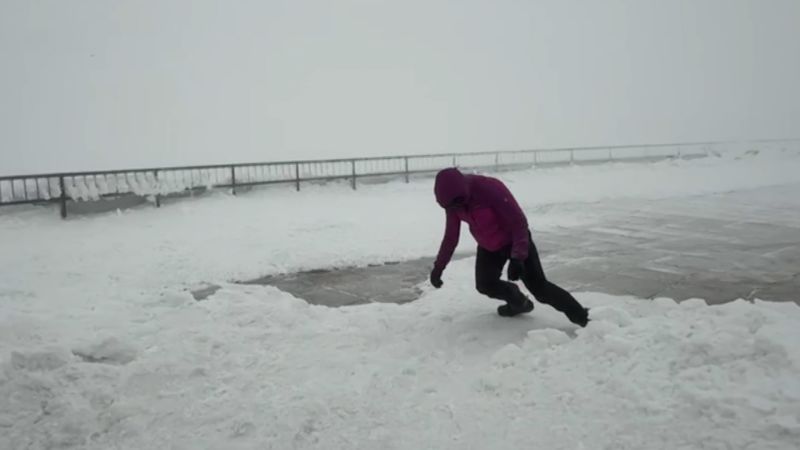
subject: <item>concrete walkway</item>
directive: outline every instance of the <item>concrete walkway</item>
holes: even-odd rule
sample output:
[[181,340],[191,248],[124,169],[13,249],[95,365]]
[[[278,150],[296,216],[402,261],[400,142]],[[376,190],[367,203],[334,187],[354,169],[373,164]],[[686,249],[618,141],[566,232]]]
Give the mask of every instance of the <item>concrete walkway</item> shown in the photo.
[[[710,303],[722,303],[740,298],[800,302],[800,184],[723,194],[651,201],[634,200],[553,206],[528,213],[534,229],[534,236],[548,277],[570,291],[594,291],[647,298],[666,297],[682,300],[695,297],[704,298]],[[427,279],[432,257],[371,267],[324,270],[251,280],[244,283],[273,285],[311,303],[338,306],[375,302],[408,302],[417,298],[419,293],[415,286]],[[540,231],[536,229],[536,217],[549,213],[545,210],[597,218],[591,224]],[[196,297],[211,295],[207,292]]]

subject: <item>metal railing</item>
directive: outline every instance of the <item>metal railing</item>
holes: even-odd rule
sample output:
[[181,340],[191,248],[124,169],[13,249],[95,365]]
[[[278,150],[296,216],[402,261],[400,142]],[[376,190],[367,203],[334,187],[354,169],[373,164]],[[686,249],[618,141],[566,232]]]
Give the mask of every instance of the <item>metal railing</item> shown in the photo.
[[334,180],[349,180],[353,189],[357,189],[357,179],[371,177],[403,177],[407,183],[413,175],[434,173],[443,168],[457,166],[468,169],[497,171],[546,165],[630,160],[697,157],[723,151],[735,145],[755,148],[800,149],[800,139],[739,142],[702,142],[667,144],[563,148],[469,153],[455,153],[338,159],[151,168],[123,170],[37,174],[0,177],[0,206],[57,202],[60,206],[61,216],[66,218],[68,201],[87,201],[134,195],[151,199],[156,206],[160,206],[162,197],[188,192],[218,188],[230,189],[234,195],[239,188],[275,184],[292,184],[300,191],[301,183]]

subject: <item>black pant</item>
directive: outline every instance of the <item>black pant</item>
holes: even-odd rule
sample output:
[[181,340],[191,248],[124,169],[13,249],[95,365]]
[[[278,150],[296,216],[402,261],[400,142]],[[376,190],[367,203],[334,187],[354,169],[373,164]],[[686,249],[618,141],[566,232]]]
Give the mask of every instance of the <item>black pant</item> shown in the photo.
[[[586,311],[582,306],[570,293],[546,279],[536,247],[529,234],[529,243],[528,256],[524,263],[524,269],[521,279],[527,288],[539,302],[550,305],[567,316],[572,322],[579,322],[586,317]],[[510,257],[511,245],[494,252],[478,247],[476,263],[476,288],[480,293],[492,298],[508,302],[510,304],[521,304],[525,302],[526,298],[515,283],[501,280],[503,268]]]

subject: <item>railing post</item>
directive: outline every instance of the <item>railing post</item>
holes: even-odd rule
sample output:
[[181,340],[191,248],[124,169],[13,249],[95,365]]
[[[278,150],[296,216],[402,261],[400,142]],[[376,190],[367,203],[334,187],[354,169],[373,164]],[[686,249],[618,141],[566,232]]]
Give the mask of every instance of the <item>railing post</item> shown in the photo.
[[456,155],[453,155],[452,158],[452,167],[456,167]]
[[498,172],[499,170],[499,152],[495,153],[495,171]]
[[536,166],[538,165],[538,151],[533,151],[534,159],[533,163],[535,167]]
[[677,158],[680,159],[681,159],[681,146],[677,146]]
[[60,213],[63,220],[67,217],[67,207],[66,203],[67,199],[64,179],[63,175],[59,177],[60,195]]
[[352,174],[352,189],[356,191],[356,162],[355,160],[351,160]]
[[235,167],[233,164],[231,167],[231,179],[232,195],[236,196],[236,184]]
[[155,204],[157,208],[160,208],[161,204],[160,199],[160,188],[159,181],[158,170],[154,170],[154,177],[156,185],[155,186],[156,191],[155,198]]
[[300,177],[299,166],[299,162],[295,162],[295,179],[296,191],[300,192]]
[[407,155],[405,158],[404,156],[405,176],[405,182],[408,183],[409,183],[410,179],[409,168],[409,159]]
[[608,151],[608,157],[609,161],[613,161],[613,148],[609,148]]
[[570,149],[570,164],[574,164],[574,149]]

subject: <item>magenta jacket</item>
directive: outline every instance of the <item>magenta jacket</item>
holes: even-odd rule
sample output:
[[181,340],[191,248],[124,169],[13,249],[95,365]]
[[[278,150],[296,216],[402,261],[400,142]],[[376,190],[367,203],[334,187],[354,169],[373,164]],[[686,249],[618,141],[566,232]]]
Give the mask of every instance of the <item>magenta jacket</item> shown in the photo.
[[[497,251],[511,244],[511,258],[525,260],[528,253],[528,224],[524,213],[506,186],[499,179],[478,175],[464,175],[457,169],[451,168],[440,171],[437,175],[434,190],[437,203],[446,210],[446,229],[435,264],[436,269],[444,270],[451,259],[459,241],[461,220],[468,223],[471,233],[480,247],[490,251]],[[448,208],[458,198],[463,199],[463,206]]]

